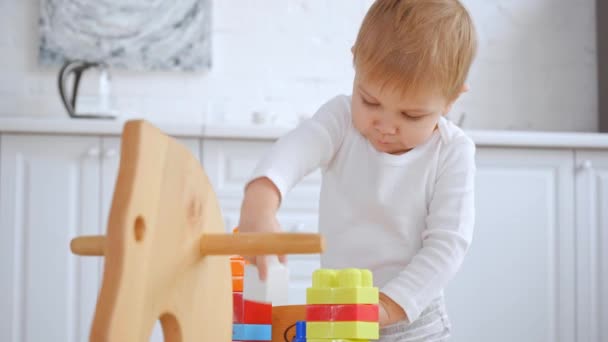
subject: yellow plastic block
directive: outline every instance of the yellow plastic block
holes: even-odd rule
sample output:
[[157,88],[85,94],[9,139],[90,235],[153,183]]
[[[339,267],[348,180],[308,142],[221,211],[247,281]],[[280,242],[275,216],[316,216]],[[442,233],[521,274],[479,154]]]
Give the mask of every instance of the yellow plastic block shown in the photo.
[[364,339],[379,339],[379,324],[374,322],[306,322],[306,331],[307,341],[311,341],[311,339],[353,339],[357,340]]
[[378,288],[373,286],[373,277],[371,271],[364,269],[347,268],[342,270],[320,269],[313,272],[312,287],[307,288],[307,304],[378,304],[379,300]]

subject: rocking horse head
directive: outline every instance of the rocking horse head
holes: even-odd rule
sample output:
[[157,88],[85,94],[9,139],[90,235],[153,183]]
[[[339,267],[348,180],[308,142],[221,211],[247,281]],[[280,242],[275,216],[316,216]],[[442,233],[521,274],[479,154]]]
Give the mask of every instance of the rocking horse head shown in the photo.
[[147,341],[157,320],[161,322],[165,341],[207,341],[212,342],[231,341],[232,299],[230,255],[317,253],[322,252],[323,242],[318,234],[226,234],[219,205],[209,180],[197,159],[182,145],[146,121],[138,120],[125,123],[122,138],[120,165],[109,218],[106,236],[80,237],[72,240],[71,249],[77,255],[103,255],[105,259],[102,285],[98,298],[90,336],[90,341]]

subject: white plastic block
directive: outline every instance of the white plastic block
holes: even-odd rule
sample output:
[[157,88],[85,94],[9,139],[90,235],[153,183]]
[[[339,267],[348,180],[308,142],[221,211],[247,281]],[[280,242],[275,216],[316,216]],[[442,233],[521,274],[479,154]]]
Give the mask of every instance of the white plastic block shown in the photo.
[[249,300],[258,302],[269,303],[273,305],[288,305],[289,270],[285,265],[281,264],[276,256],[266,256],[268,263],[268,269],[266,281],[264,282],[260,280],[257,267],[251,264],[245,265],[243,291],[243,298]]

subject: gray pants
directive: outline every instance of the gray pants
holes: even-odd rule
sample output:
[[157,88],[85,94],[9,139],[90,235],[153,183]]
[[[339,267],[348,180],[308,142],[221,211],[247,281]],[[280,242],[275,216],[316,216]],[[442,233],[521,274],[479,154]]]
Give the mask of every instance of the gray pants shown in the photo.
[[450,335],[451,325],[447,313],[443,296],[441,296],[431,302],[427,308],[423,311],[418,319],[413,322],[398,322],[381,328],[379,342],[440,342],[447,341]]

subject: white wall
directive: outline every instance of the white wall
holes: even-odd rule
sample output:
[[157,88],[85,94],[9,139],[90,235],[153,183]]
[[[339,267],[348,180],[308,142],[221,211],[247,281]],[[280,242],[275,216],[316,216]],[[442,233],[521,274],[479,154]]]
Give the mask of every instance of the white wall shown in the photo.
[[[197,74],[165,73],[140,73],[113,70],[113,88],[118,106],[127,117],[136,116],[161,121],[203,122],[204,118],[246,123],[253,111],[268,111],[279,115],[279,122],[292,123],[298,114],[311,114],[323,101],[337,93],[349,92],[353,75],[349,50],[361,20],[372,0],[215,0],[213,4],[213,66],[210,72]],[[594,0],[465,0],[477,23],[482,46],[470,77],[471,92],[463,97],[453,111],[454,118],[466,111],[465,128],[557,130],[598,130]],[[38,0],[0,0],[0,116],[26,116],[67,117],[60,103],[55,80],[57,68],[43,69],[36,65]]]

